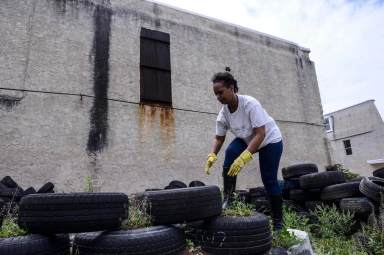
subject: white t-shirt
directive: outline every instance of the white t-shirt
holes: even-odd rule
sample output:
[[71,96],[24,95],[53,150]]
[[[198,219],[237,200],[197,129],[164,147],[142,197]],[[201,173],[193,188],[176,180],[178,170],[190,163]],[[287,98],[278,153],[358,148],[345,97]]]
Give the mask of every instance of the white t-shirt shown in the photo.
[[248,145],[253,137],[253,128],[260,127],[265,125],[265,137],[258,149],[259,149],[271,143],[276,143],[282,140],[282,136],[280,131],[273,118],[269,116],[258,100],[250,96],[244,95],[238,95],[238,106],[235,112],[230,113],[228,105],[224,105],[217,116],[216,125],[216,135],[221,136],[225,136],[228,129],[235,135],[235,137],[243,139]]

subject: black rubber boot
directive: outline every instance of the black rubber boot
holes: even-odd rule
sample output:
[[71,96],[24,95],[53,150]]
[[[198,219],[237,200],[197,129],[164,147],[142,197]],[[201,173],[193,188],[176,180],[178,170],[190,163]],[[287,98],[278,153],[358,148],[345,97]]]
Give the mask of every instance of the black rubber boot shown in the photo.
[[232,177],[227,175],[229,168],[223,168],[223,188],[224,198],[222,208],[225,209],[228,207],[229,207],[233,200],[233,193],[235,192],[236,186],[236,176]]
[[282,206],[283,202],[282,195],[271,195],[269,196],[270,202],[271,212],[271,216],[273,224],[273,227],[274,231],[278,231],[282,229],[283,225],[283,217]]

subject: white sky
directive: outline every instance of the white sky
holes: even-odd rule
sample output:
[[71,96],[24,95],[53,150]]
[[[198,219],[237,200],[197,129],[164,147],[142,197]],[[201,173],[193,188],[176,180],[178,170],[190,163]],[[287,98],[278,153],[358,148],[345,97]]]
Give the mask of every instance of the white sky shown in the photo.
[[156,2],[163,3],[197,13],[249,28],[297,43],[301,46],[311,49],[310,57],[315,63],[324,114],[371,99],[376,99],[375,104],[384,119],[384,81],[383,77],[384,61],[384,1],[371,0],[252,0],[156,0]]

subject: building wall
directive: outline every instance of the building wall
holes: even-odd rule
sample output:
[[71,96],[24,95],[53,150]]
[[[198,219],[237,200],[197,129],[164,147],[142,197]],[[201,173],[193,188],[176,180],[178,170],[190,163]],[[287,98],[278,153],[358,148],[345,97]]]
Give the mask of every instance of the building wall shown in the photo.
[[[329,140],[331,156],[333,164],[340,163],[353,171],[362,175],[368,176],[372,175],[372,171],[378,168],[377,166],[368,164],[366,160],[371,160],[384,158],[384,145],[382,141],[384,141],[384,124],[378,111],[374,104],[374,100],[370,100],[360,104],[332,113],[325,115],[333,117],[333,132],[326,133]],[[350,140],[352,149],[352,155],[346,155],[343,142],[345,140]]]
[[[281,167],[300,161],[313,161],[322,168],[329,163],[322,125],[322,111],[314,64],[309,58],[309,51],[293,43],[253,31],[145,1],[38,0],[0,1],[1,62],[5,68],[0,68],[0,175],[10,175],[25,186],[38,186],[47,181],[53,181],[59,191],[82,191],[87,176],[91,176],[96,190],[134,192],[147,188],[164,187],[170,180],[177,179],[187,182],[198,179],[208,184],[221,184],[222,151],[211,176],[204,176],[203,168],[214,134],[216,114],[221,107],[213,95],[210,79],[214,73],[230,66],[239,83],[240,93],[252,95],[259,100],[282,129],[285,147]],[[170,33],[170,45],[172,76],[172,108],[167,108],[140,104],[140,27]],[[253,187],[261,183],[257,156],[239,178],[239,188]],[[226,146],[234,136],[228,134]]]

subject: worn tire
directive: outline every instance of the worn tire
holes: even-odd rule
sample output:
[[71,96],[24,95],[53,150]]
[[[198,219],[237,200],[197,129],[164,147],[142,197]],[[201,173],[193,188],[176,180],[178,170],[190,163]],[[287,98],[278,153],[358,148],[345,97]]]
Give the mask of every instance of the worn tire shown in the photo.
[[17,202],[22,198],[24,190],[23,192],[23,190],[16,187],[17,188],[10,188],[2,183],[0,183],[0,198],[4,200],[5,201],[12,201]]
[[176,180],[172,181],[171,181],[168,186],[167,186],[163,189],[173,189],[186,188],[187,186],[184,182]]
[[345,181],[347,182],[361,182],[361,180],[365,177],[361,176],[360,176],[347,180]]
[[377,177],[365,177],[360,183],[359,189],[365,196],[373,200],[373,201],[380,202],[381,196],[380,194],[382,194],[384,200],[384,179]]
[[373,176],[376,177],[383,178],[384,180],[384,168],[379,168],[381,169],[375,169],[377,170],[373,171]]
[[303,202],[306,201],[315,200],[319,200],[320,198],[320,191],[319,189],[311,190],[293,189],[292,188],[289,192],[289,199],[295,201]]
[[9,188],[15,189],[17,188],[22,191],[24,190],[9,176],[5,176],[0,182],[2,184]]
[[300,177],[300,176],[313,173],[317,173],[318,171],[317,165],[313,163],[303,163],[299,164],[295,164],[284,168],[282,168],[282,175],[284,179],[288,179]]
[[355,197],[353,198],[345,198],[341,199],[340,204],[340,209],[344,211],[349,211],[354,213],[358,215],[362,215],[371,213],[373,208],[374,211],[374,205],[370,202],[368,198],[364,197]]
[[259,197],[255,198],[251,198],[250,200],[250,204],[254,205],[254,211],[265,214],[269,215],[270,213],[270,202],[268,198],[266,197]]
[[0,238],[0,254],[3,255],[70,255],[70,241],[68,235],[46,236],[32,234],[30,235],[8,238]]
[[19,224],[31,233],[70,233],[118,229],[123,219],[127,217],[128,198],[126,194],[118,193],[52,193],[48,194],[37,194],[25,196],[20,202],[19,217]]
[[201,246],[203,250],[211,254],[262,254],[268,251],[271,247],[271,242],[272,240],[268,217],[259,213],[255,213],[254,215],[247,217],[234,217],[230,216],[218,217],[206,222],[199,226],[193,229],[188,233],[188,237]]
[[54,193],[54,184],[50,182],[48,182],[44,184],[37,192],[38,193]]
[[191,187],[197,187],[206,186],[203,182],[196,180],[192,181],[191,181],[188,186]]
[[220,215],[222,210],[222,203],[220,189],[216,186],[204,186],[200,187],[182,188],[178,189],[155,191],[148,191],[143,193],[142,196],[149,204],[148,209],[148,213],[151,215],[154,225],[162,225],[180,223],[200,220]]
[[235,193],[236,193],[240,200],[241,201],[245,203],[249,203],[250,202],[250,198],[248,190],[236,190]]
[[32,194],[35,194],[36,192],[36,190],[32,187],[27,188],[25,191],[24,191],[22,195],[24,196]]
[[309,211],[314,211],[317,207],[321,206],[322,207],[326,205],[330,205],[328,203],[321,201],[305,201],[305,209],[307,209]]
[[267,196],[267,192],[264,186],[258,186],[260,187],[250,188],[249,190],[249,194],[250,198],[264,197]]
[[123,231],[125,230],[100,233],[87,233],[77,234],[74,239],[73,250],[74,254],[85,255],[134,255],[138,254],[143,255],[176,255],[185,250],[186,242],[184,231],[172,226],[156,226],[154,227],[145,228]]
[[303,189],[311,189],[324,188],[324,187],[345,182],[345,177],[343,172],[337,171],[329,171],[327,172],[323,172],[304,175],[300,177],[300,187]]
[[329,186],[324,188],[321,193],[321,200],[329,201],[332,200],[336,200],[344,198],[355,197],[361,197],[362,193],[360,192],[359,187],[360,183],[358,182],[348,182],[346,183],[342,183]]

